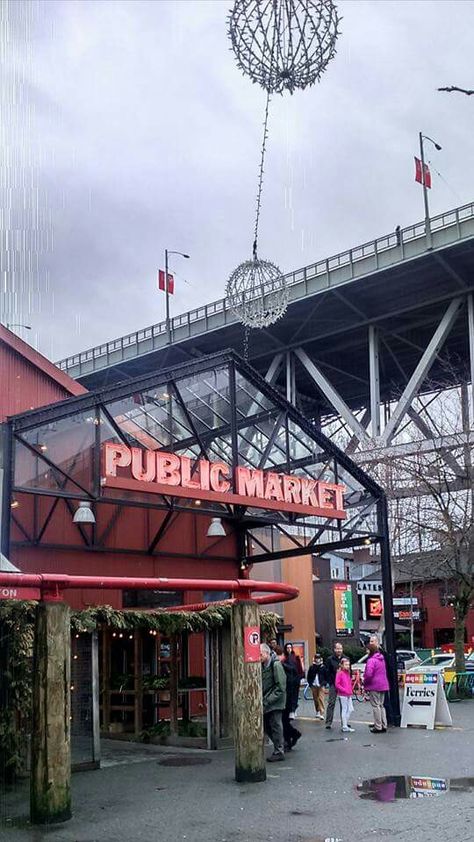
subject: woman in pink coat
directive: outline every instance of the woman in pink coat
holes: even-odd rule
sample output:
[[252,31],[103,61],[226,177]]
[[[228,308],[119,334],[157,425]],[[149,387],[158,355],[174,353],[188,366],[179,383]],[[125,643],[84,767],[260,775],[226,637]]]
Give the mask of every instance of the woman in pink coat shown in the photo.
[[387,731],[387,720],[384,705],[385,692],[389,689],[389,684],[384,656],[380,651],[380,645],[377,636],[374,635],[370,637],[368,646],[369,656],[365,666],[364,677],[364,686],[369,695],[369,700],[372,707],[374,722],[370,729],[372,733],[383,733]]

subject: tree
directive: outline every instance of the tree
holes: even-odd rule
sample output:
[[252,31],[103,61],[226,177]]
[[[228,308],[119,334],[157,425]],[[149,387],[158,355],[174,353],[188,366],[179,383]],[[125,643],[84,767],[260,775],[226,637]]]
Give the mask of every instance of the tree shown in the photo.
[[414,578],[437,578],[449,582],[455,625],[456,671],[465,670],[464,642],[467,613],[474,605],[474,484],[473,456],[474,438],[469,428],[468,388],[465,384],[458,388],[447,389],[445,382],[434,391],[437,400],[419,399],[423,412],[413,409],[411,414],[412,424],[404,430],[401,442],[388,450],[376,467],[377,480],[386,488],[390,503],[390,516],[393,553],[404,572],[411,572]]

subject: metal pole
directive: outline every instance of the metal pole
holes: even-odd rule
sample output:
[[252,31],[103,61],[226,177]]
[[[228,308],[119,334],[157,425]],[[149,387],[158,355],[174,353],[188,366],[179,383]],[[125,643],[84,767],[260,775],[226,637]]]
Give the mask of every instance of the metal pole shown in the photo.
[[422,182],[425,213],[425,231],[427,248],[431,248],[431,230],[427,190],[425,182],[425,166],[424,155],[423,136],[421,130],[419,133],[420,153],[422,168]]
[[165,249],[165,285],[166,307],[166,321],[167,343],[171,345],[171,327],[170,323],[169,300],[168,275],[168,251],[169,250]]
[[381,570],[384,604],[385,634],[386,650],[388,655],[390,703],[394,724],[400,726],[400,705],[398,685],[398,678],[396,657],[393,606],[392,579],[388,523],[387,500],[384,495],[377,500],[377,514],[378,530],[380,537],[380,548]]
[[470,388],[471,396],[471,422],[474,427],[474,302],[473,295],[471,294],[467,298],[468,310],[468,326],[469,348],[470,368],[471,390]]
[[414,630],[413,607],[413,580],[414,579],[410,578],[410,584],[409,582],[410,592],[410,644],[411,650],[414,650]]
[[376,326],[369,325],[369,371],[370,393],[370,402],[371,424],[372,438],[377,438],[381,434],[380,419],[380,386],[379,363],[379,349],[378,332]]
[[0,426],[0,550],[8,559],[10,554],[10,536],[11,514],[13,469],[13,442],[12,429],[10,425],[5,423]]

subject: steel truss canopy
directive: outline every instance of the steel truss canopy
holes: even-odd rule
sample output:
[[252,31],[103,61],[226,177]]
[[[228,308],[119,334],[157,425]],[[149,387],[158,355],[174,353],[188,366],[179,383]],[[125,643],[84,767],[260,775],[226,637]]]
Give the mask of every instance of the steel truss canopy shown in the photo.
[[[241,556],[250,561],[367,545],[386,541],[385,498],[381,488],[262,377],[231,350],[111,386],[9,419],[12,460],[11,516],[16,528],[16,543],[48,546],[48,526],[61,509],[70,521],[78,501],[91,501],[97,522],[90,533],[80,524],[74,524],[75,536],[81,535],[82,549],[105,548],[108,535],[123,506],[162,511],[162,519],[155,537],[143,546],[123,547],[123,551],[152,554],[170,521],[183,512],[221,517],[229,530],[235,529],[248,537]],[[105,479],[103,454],[105,449],[146,454],[173,454],[191,465],[191,476],[200,460],[259,471],[288,475],[319,483],[343,485],[344,518],[287,511],[290,507],[241,505],[199,494],[174,494],[172,485],[164,493],[150,493],[146,482],[142,489],[110,487]],[[275,535],[284,533],[294,549],[275,551]]]

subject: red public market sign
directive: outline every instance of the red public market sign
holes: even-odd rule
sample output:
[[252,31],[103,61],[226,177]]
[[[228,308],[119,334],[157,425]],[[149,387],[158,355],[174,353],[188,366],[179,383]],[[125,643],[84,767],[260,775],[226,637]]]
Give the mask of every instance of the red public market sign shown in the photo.
[[194,460],[185,456],[106,442],[103,446],[103,469],[102,486],[111,488],[188,498],[289,512],[309,516],[340,519],[346,518],[343,498],[345,485],[314,480],[310,478],[239,466],[233,471],[228,464],[220,461],[212,462],[205,459]]

